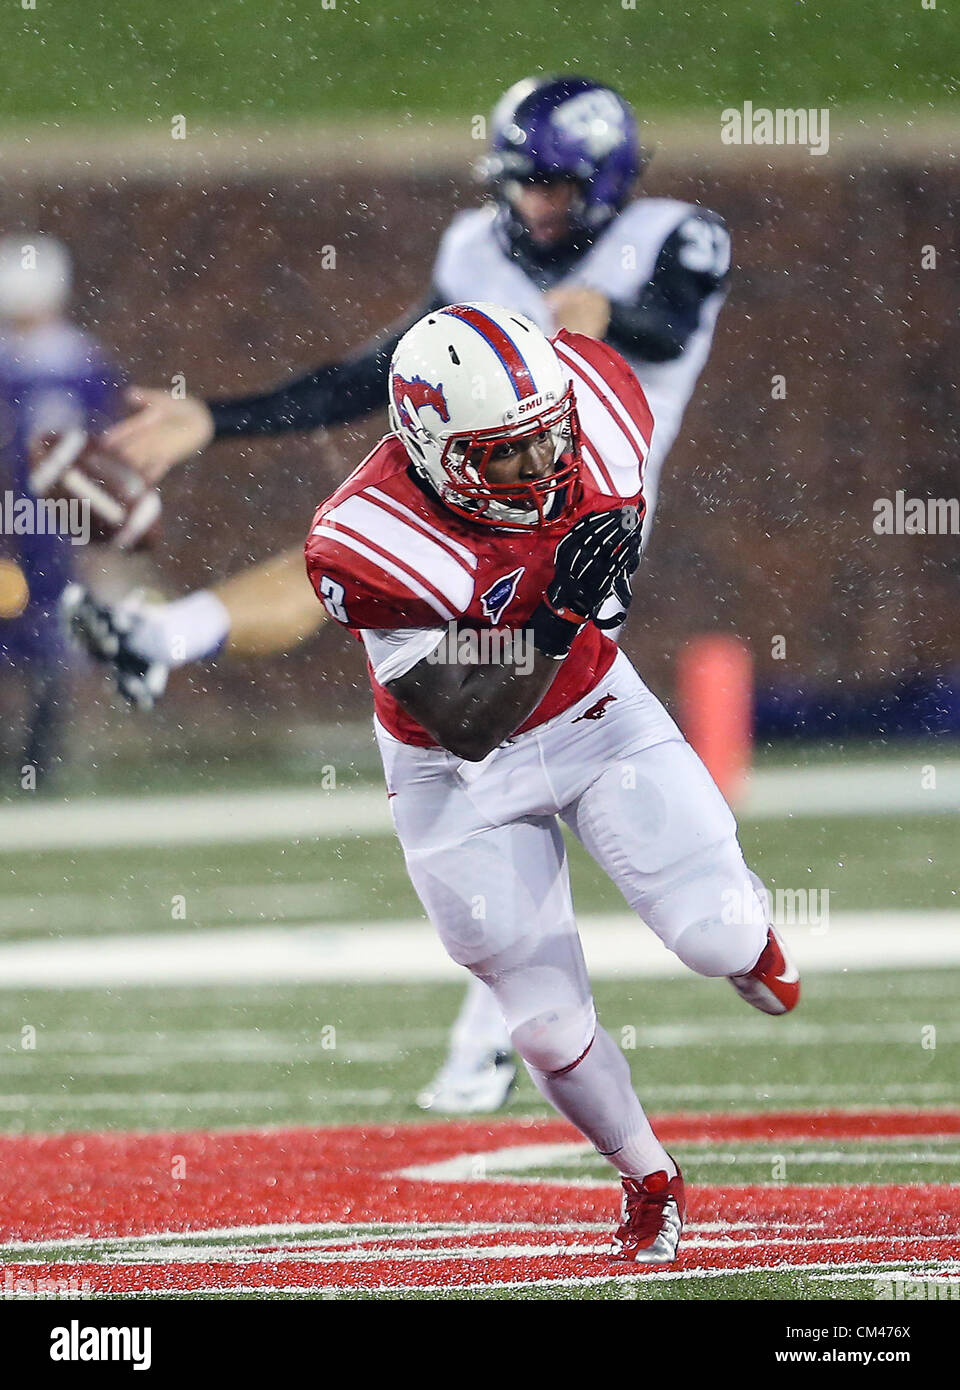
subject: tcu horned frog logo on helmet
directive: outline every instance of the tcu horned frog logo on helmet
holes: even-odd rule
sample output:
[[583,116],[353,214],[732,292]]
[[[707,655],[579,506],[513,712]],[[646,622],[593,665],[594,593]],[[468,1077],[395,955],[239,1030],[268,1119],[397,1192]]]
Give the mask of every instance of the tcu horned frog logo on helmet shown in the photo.
[[593,159],[600,160],[609,155],[624,139],[627,132],[627,121],[621,102],[612,91],[602,88],[580,92],[556,108],[553,114],[553,123],[566,135],[583,145]]

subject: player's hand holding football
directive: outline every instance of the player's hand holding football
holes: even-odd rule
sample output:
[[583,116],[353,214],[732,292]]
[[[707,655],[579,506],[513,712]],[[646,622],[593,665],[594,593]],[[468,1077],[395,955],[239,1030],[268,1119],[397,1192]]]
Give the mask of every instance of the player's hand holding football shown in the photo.
[[173,466],[204,449],[214,438],[214,423],[210,410],[202,400],[194,397],[175,399],[166,391],[132,386],[126,393],[125,399],[134,412],[105,432],[103,442],[108,449],[141,472],[149,481],[156,482]]
[[535,622],[535,643],[547,655],[564,656],[581,625],[595,615],[617,582],[634,571],[638,565],[641,535],[640,517],[636,508],[628,506],[590,514],[580,519],[560,542],[556,551],[554,576],[545,593],[540,623]]

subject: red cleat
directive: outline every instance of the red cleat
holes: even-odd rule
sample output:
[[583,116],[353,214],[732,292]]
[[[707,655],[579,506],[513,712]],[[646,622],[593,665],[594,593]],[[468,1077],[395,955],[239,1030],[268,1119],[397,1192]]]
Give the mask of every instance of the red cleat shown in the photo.
[[786,951],[782,940],[772,926],[768,929],[767,942],[756,964],[748,973],[728,977],[735,990],[752,1006],[770,1015],[779,1015],[791,1011],[799,1001],[800,993],[799,973]]
[[683,1178],[679,1171],[675,1177],[668,1180],[666,1171],[660,1170],[641,1179],[623,1177],[622,1185],[621,1223],[614,1234],[611,1255],[616,1260],[648,1265],[666,1265],[674,1262],[685,1218],[685,1194]]

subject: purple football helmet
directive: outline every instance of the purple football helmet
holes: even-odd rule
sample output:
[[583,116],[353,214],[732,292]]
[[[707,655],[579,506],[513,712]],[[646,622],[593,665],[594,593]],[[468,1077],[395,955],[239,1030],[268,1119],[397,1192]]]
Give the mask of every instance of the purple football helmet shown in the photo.
[[479,170],[502,202],[509,201],[510,182],[573,180],[581,187],[576,216],[585,232],[594,235],[625,205],[645,162],[638,140],[635,119],[630,105],[613,89],[583,77],[526,78],[510,87],[493,111],[490,150]]

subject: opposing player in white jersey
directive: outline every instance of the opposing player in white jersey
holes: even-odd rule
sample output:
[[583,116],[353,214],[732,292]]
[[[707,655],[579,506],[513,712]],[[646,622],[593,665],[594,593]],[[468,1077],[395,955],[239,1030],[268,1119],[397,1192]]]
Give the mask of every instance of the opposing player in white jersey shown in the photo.
[[[441,238],[427,297],[392,331],[346,360],[331,363],[266,395],[227,401],[175,400],[162,391],[135,392],[140,409],[108,434],[107,442],[153,476],[218,438],[337,425],[382,406],[388,365],[403,332],[424,313],[450,302],[478,297],[512,306],[550,333],[562,326],[607,341],[622,354],[642,384],[658,424],[646,468],[646,540],[649,535],[662,467],[709,351],[730,264],[729,236],[719,216],[678,199],[633,196],[645,163],[630,106],[612,89],[580,76],[523,80],[509,89],[492,114],[490,147],[481,170],[492,197],[484,206],[457,214]],[[133,605],[115,616],[92,603],[82,615],[92,645],[115,654],[121,689],[146,704],[165,679],[165,668],[207,657],[224,645],[228,654],[268,654],[310,634],[323,616],[304,587],[299,552],[292,552],[172,604]],[[473,983],[452,1034],[450,1055],[437,1077],[419,1096],[423,1106],[446,1112],[494,1110],[506,1100],[515,1071],[499,1011],[482,985]],[[623,621],[624,602],[612,600],[603,620],[614,626]]]
[[728,976],[744,999],[769,1013],[785,1013],[795,1005],[800,988],[767,916],[765,899],[742,859],[733,816],[701,763],[625,657],[594,621],[613,587],[635,568],[639,557],[643,470],[654,426],[646,400],[627,364],[609,347],[564,330],[550,343],[529,319],[488,304],[458,304],[429,314],[400,340],[390,371],[390,433],[316,513],[306,544],[307,573],[327,612],[364,640],[390,804],[412,882],[449,955],[491,990],[536,1088],[620,1171],[624,1198],[612,1254],[622,1260],[662,1265],[675,1259],[685,1211],[683,1179],[643,1115],[624,1056],[597,1019],[575,922],[560,820],[565,821],[664,945],[701,976]]
[[492,112],[490,148],[479,170],[492,197],[484,206],[456,214],[442,236],[426,297],[392,330],[348,358],[328,364],[269,393],[225,401],[172,398],[167,392],[135,388],[131,397],[141,408],[107,434],[107,442],[154,478],[216,439],[333,426],[381,408],[388,364],[402,334],[427,311],[472,296],[512,306],[550,334],[562,326],[607,341],[621,353],[639,377],[657,421],[657,436],[648,465],[648,518],[652,513],[661,469],[709,351],[730,264],[730,240],[722,219],[707,209],[675,199],[634,196],[646,163],[630,106],[614,89],[572,74],[557,78],[524,79],[510,88]]

